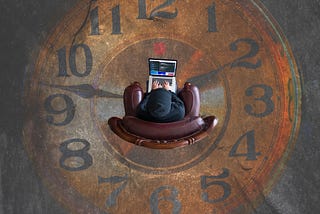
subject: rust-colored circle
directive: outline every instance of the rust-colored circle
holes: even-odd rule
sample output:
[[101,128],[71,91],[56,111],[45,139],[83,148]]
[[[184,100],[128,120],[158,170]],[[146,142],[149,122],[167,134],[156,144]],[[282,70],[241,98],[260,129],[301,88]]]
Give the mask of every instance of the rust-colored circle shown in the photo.
[[[299,128],[301,93],[299,74],[289,45],[276,22],[257,0],[233,1],[229,0],[215,1],[208,0],[196,1],[123,1],[81,1],[53,30],[41,49],[28,75],[25,90],[24,102],[26,109],[23,134],[25,147],[39,174],[54,197],[74,213],[155,213],[159,212],[192,213],[245,213],[256,207],[277,181],[293,148]],[[201,115],[215,114],[219,120],[218,125],[208,138],[193,146],[167,151],[153,151],[127,143],[112,133],[106,122],[110,116],[123,116],[122,94],[125,87],[136,80],[143,84],[147,77],[147,61],[149,57],[174,58],[178,60],[178,82],[180,86],[187,80],[198,86],[201,93]]]
[[[215,99],[205,99],[201,104],[201,113],[204,115],[215,115],[219,120],[222,125],[217,128],[210,138],[193,145],[179,149],[169,150],[155,150],[129,144],[117,136],[107,127],[105,122],[112,116],[122,117],[124,115],[123,108],[111,110],[114,106],[122,106],[122,99],[103,99],[97,98],[92,101],[92,115],[95,120],[101,134],[106,139],[104,145],[120,162],[124,163],[131,168],[139,170],[146,173],[165,174],[177,172],[194,166],[200,162],[214,150],[222,137],[227,126],[229,117],[230,94],[227,81],[222,73],[215,76],[215,78],[200,91],[201,97],[205,98],[209,94],[215,95]],[[123,50],[109,62],[103,65],[98,74],[94,83],[96,88],[101,88],[107,91],[115,87],[124,88],[134,81],[139,81],[146,92],[146,82],[148,75],[148,66],[147,62],[149,57],[153,58],[158,56],[158,52],[153,49],[159,45],[163,46],[161,56],[162,58],[179,59],[177,74],[180,88],[189,79],[195,76],[195,73],[200,73],[198,70],[208,71],[217,66],[204,56],[202,52],[189,45],[179,41],[163,38],[158,38],[136,42]],[[124,59],[130,59],[130,62],[124,62]],[[106,111],[104,107],[108,107],[111,109]],[[164,160],[159,163],[158,159]],[[175,158],[178,154],[179,158]],[[145,157],[142,160],[141,156]]]

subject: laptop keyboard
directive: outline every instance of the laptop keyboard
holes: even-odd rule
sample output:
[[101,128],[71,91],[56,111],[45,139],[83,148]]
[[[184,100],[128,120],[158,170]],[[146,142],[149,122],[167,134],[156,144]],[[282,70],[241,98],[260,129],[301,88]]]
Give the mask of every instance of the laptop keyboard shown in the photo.
[[169,82],[169,85],[172,86],[172,79],[168,79],[158,78],[152,78],[153,81],[157,81],[161,84],[162,84],[166,81]]

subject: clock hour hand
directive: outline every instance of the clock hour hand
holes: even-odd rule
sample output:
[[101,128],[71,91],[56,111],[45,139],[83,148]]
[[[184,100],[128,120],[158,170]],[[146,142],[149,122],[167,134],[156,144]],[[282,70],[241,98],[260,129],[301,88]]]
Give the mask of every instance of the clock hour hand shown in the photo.
[[199,87],[199,89],[204,87],[208,85],[216,76],[220,72],[225,68],[228,66],[229,66],[233,63],[228,63],[213,70],[207,73],[192,77],[187,79],[187,82],[189,82]]
[[46,85],[53,88],[56,88],[71,92],[83,98],[89,99],[94,97],[94,96],[98,97],[115,98],[122,98],[122,95],[115,94],[110,92],[99,89],[94,88],[92,85],[86,84],[74,85],[70,86],[54,85],[49,85],[42,83],[42,85]]
[[208,73],[193,77],[187,80],[193,84],[197,85],[200,88],[205,86],[221,71],[225,68],[229,66],[232,68],[239,67],[243,67],[247,69],[255,69],[260,67],[262,63],[261,58],[257,59],[255,63],[254,63],[247,61],[249,59],[254,57],[258,54],[259,50],[259,45],[254,39],[248,38],[240,38],[230,44],[230,50],[233,51],[237,51],[238,49],[238,45],[241,43],[245,44],[250,47],[246,54],[243,55],[239,57],[231,62],[217,68],[217,69],[213,70]]

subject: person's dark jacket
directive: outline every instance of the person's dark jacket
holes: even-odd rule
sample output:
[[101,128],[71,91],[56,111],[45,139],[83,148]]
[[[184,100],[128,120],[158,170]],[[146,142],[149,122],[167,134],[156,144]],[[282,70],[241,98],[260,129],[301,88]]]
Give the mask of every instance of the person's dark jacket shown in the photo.
[[137,116],[141,119],[148,121],[163,123],[168,122],[172,122],[180,120],[184,118],[185,114],[185,109],[183,101],[174,93],[163,88],[158,88],[145,95],[144,99],[140,103],[137,109]]

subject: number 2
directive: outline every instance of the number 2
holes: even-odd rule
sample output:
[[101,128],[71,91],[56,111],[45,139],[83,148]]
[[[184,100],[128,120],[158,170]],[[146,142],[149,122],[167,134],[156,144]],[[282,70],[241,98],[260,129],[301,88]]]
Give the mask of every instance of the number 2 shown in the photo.
[[140,19],[153,19],[156,17],[164,18],[169,19],[173,19],[178,15],[178,11],[176,7],[175,10],[175,12],[160,11],[162,9],[173,4],[176,1],[174,0],[167,0],[163,3],[156,7],[152,10],[149,17],[147,16],[146,7],[146,0],[138,0],[138,2],[139,14],[137,18]]
[[238,44],[240,43],[244,43],[250,46],[250,50],[244,55],[235,60],[231,65],[231,68],[238,67],[242,67],[250,69],[255,69],[262,66],[260,65],[262,64],[261,59],[259,59],[255,62],[257,63],[253,63],[246,61],[245,60],[253,57],[257,55],[259,51],[259,47],[258,43],[254,40],[249,38],[242,38],[235,41],[230,44],[230,50],[233,51],[237,51],[238,49]]

